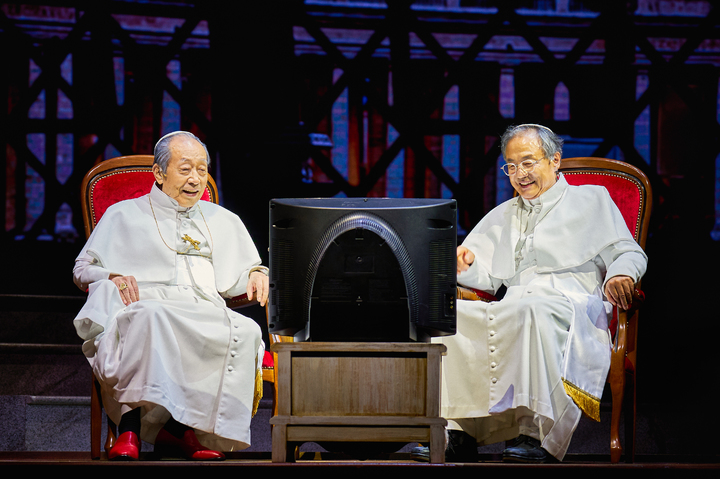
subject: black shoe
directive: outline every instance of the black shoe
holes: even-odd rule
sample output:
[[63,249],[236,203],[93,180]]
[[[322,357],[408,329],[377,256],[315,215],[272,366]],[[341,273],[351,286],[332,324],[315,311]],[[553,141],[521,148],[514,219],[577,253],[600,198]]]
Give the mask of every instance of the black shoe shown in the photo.
[[[445,452],[445,458],[446,462],[459,463],[471,463],[478,462],[477,444],[475,439],[471,436],[463,431],[455,430],[448,430],[448,443]],[[411,457],[416,460],[420,461],[429,462],[430,455],[428,447],[421,446],[411,449]]]
[[478,462],[477,440],[472,436],[460,430],[448,430],[448,444],[446,450],[446,462],[471,463]]
[[424,462],[429,462],[430,458],[429,447],[423,446],[418,446],[411,449],[411,456],[414,460]]
[[521,435],[514,440],[512,444],[503,451],[503,460],[510,462],[537,463],[547,463],[551,456],[540,446],[540,441],[529,436]]

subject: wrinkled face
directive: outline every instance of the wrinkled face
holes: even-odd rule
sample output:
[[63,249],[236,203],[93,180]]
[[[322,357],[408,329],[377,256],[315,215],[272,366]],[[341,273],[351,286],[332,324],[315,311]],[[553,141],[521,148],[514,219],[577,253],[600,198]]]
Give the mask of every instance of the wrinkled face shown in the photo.
[[517,136],[508,142],[505,152],[505,162],[519,165],[526,160],[540,160],[528,172],[519,166],[514,174],[509,176],[512,185],[519,195],[526,199],[533,199],[537,198],[554,185],[557,179],[557,171],[560,165],[560,153],[556,154],[554,158],[546,159],[539,140],[534,134]]
[[162,172],[158,164],[154,164],[153,170],[156,180],[161,186],[162,191],[177,201],[180,206],[191,207],[199,201],[206,187],[208,176],[208,166],[205,151],[201,144],[192,138],[178,137],[171,141],[169,146],[170,154],[166,173]]

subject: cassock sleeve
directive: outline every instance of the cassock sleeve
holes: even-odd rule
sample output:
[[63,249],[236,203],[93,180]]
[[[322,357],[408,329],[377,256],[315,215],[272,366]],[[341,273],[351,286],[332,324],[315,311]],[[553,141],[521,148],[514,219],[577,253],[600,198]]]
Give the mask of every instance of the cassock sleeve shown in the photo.
[[603,291],[608,280],[615,276],[623,275],[631,277],[637,283],[644,274],[647,266],[647,257],[638,244],[631,241],[620,241],[604,248],[599,255],[605,264],[607,269],[604,282],[602,286]]
[[457,274],[457,281],[460,285],[486,292],[492,294],[496,294],[497,290],[502,286],[502,280],[492,277],[477,259],[477,252],[472,251],[475,255],[476,259],[470,267],[465,271]]

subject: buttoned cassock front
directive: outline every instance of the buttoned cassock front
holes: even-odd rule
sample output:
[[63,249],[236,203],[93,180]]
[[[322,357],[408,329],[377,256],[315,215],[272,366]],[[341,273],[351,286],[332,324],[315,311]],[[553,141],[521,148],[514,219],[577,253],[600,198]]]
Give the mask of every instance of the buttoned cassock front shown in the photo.
[[442,416],[449,419],[450,427],[463,429],[483,444],[509,440],[522,433],[537,436],[544,448],[558,459],[563,459],[582,412],[565,391],[568,387],[589,398],[601,397],[610,362],[610,339],[607,327],[610,304],[603,301],[603,282],[615,275],[627,275],[638,281],[645,272],[647,258],[628,230],[620,214],[604,188],[590,186],[572,187],[560,176],[557,183],[536,200],[512,199],[495,208],[471,232],[463,244],[477,255],[473,266],[457,276],[459,284],[494,293],[503,285],[508,288],[502,300],[493,303],[458,301],[457,335],[439,339],[449,348],[443,361]]
[[[119,203],[108,209],[76,260],[74,278],[80,288],[89,288],[89,299],[74,321],[78,333],[85,341],[83,349],[102,387],[103,400],[108,416],[117,423],[122,413],[135,407],[142,407],[142,438],[150,443],[170,416],[182,423],[194,428],[201,443],[213,449],[229,451],[245,448],[251,443],[249,427],[253,409],[256,379],[264,349],[260,329],[254,321],[226,308],[222,296],[230,297],[245,293],[250,269],[260,264],[259,255],[244,226],[237,216],[214,204],[202,201],[190,208],[183,208],[154,186],[149,195]],[[122,302],[116,286],[106,278],[111,274],[133,275],[138,282],[141,300],[126,307]],[[197,249],[183,237],[196,241]]]

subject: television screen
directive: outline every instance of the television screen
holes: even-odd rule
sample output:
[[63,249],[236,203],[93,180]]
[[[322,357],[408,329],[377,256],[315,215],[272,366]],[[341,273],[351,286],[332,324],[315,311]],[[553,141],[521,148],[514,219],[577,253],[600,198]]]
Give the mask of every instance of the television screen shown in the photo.
[[294,336],[296,341],[429,341],[431,337],[455,334],[456,323],[456,200],[434,199],[347,198],[306,198],[302,199],[275,199],[270,202],[270,286],[269,329],[271,333]]

